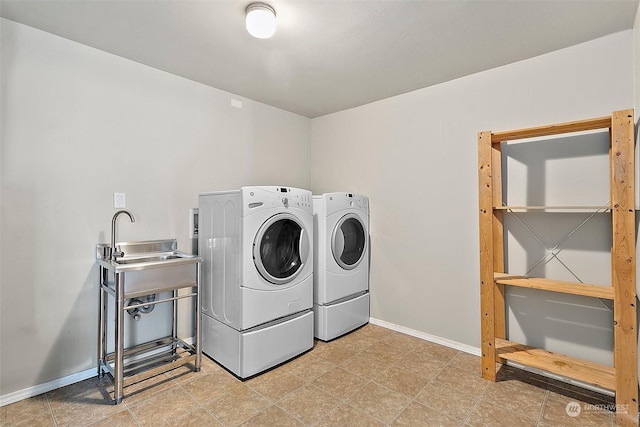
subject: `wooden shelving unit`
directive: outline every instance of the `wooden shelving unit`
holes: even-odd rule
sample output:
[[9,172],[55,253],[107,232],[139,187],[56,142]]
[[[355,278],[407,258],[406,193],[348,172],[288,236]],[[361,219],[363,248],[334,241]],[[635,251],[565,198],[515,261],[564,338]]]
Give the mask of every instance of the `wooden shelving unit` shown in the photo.
[[[614,391],[616,399],[616,421],[618,425],[638,426],[638,394],[636,310],[636,287],[634,157],[634,116],[631,110],[615,111],[608,117],[502,132],[485,131],[478,133],[479,159],[480,277],[481,306],[482,377],[492,381],[496,381],[496,362],[503,363],[508,360]],[[502,144],[510,141],[594,130],[609,129],[610,141],[610,206],[502,206]],[[610,211],[612,227],[611,268],[611,286],[578,283],[512,275],[505,273],[503,218],[508,212],[522,210],[577,210]],[[614,366],[610,367],[509,341],[506,339],[504,286],[515,286],[612,300],[614,311]]]

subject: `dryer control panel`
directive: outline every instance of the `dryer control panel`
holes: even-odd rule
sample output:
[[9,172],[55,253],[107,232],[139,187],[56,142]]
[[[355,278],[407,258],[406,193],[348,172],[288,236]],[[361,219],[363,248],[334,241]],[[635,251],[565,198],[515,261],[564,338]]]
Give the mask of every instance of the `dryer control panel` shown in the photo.
[[341,193],[337,192],[335,193],[327,193],[322,196],[326,198],[326,209],[328,214],[347,209],[357,209],[368,215],[369,213],[369,202],[367,197],[363,195],[351,193]]
[[289,187],[274,187],[258,186],[254,187],[242,187],[245,213],[246,214],[265,208],[299,209],[312,214],[313,210],[312,193],[307,190]]

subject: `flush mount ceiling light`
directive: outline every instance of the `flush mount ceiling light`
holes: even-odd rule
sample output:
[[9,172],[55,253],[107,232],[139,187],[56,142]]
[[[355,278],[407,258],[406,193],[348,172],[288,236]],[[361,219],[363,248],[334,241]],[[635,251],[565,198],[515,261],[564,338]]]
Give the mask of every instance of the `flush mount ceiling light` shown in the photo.
[[254,37],[264,39],[273,36],[276,30],[276,12],[270,5],[260,2],[249,4],[246,9],[246,30]]

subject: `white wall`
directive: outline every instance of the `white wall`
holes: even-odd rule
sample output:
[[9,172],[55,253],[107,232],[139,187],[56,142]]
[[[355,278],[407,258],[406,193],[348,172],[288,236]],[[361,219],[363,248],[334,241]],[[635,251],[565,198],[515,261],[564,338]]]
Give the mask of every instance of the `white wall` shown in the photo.
[[[609,115],[613,110],[633,108],[633,32],[629,30],[559,51],[367,105],[312,120],[311,183],[313,192],[348,191],[369,195],[371,203],[371,316],[384,321],[479,348],[479,287],[477,155],[477,132],[485,130],[506,130]],[[525,329],[520,313],[511,311],[510,335],[526,342],[550,334],[552,350],[584,354],[588,358],[607,361],[610,357],[610,341],[605,329],[592,337],[570,336],[567,342],[557,344],[554,329],[546,322],[530,323]],[[587,316],[602,306],[577,313],[577,322],[594,323]],[[593,328],[610,328],[608,321],[599,316]],[[557,301],[579,307],[581,300]],[[533,296],[538,303],[554,296]]]
[[[10,21],[1,19],[1,149],[0,290],[0,396],[92,368],[96,363],[98,284],[94,255],[96,243],[109,240],[113,192],[126,192],[127,209],[137,216],[135,225],[122,218],[119,222],[119,236],[123,241],[178,237],[180,250],[190,251],[191,245],[187,235],[188,209],[197,206],[198,192],[231,189],[246,185],[281,185],[308,188],[310,125],[309,119],[220,91]],[[242,101],[242,110],[230,105],[231,98]],[[182,325],[182,333],[189,333],[189,322]],[[285,152],[287,167],[280,167]]]

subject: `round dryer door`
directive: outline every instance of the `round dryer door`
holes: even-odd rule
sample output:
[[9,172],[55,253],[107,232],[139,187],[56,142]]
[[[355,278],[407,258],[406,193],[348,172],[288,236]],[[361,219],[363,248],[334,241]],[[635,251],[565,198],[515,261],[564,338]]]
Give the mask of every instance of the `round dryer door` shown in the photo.
[[255,265],[262,277],[273,284],[281,285],[292,281],[301,271],[309,256],[310,244],[308,234],[303,225],[295,216],[287,213],[282,213],[273,216],[264,223],[256,235],[253,246],[253,256]]
[[347,214],[340,219],[333,231],[331,244],[333,256],[338,265],[344,269],[350,270],[356,267],[364,257],[367,237],[366,238],[365,228],[358,216],[354,214]]

